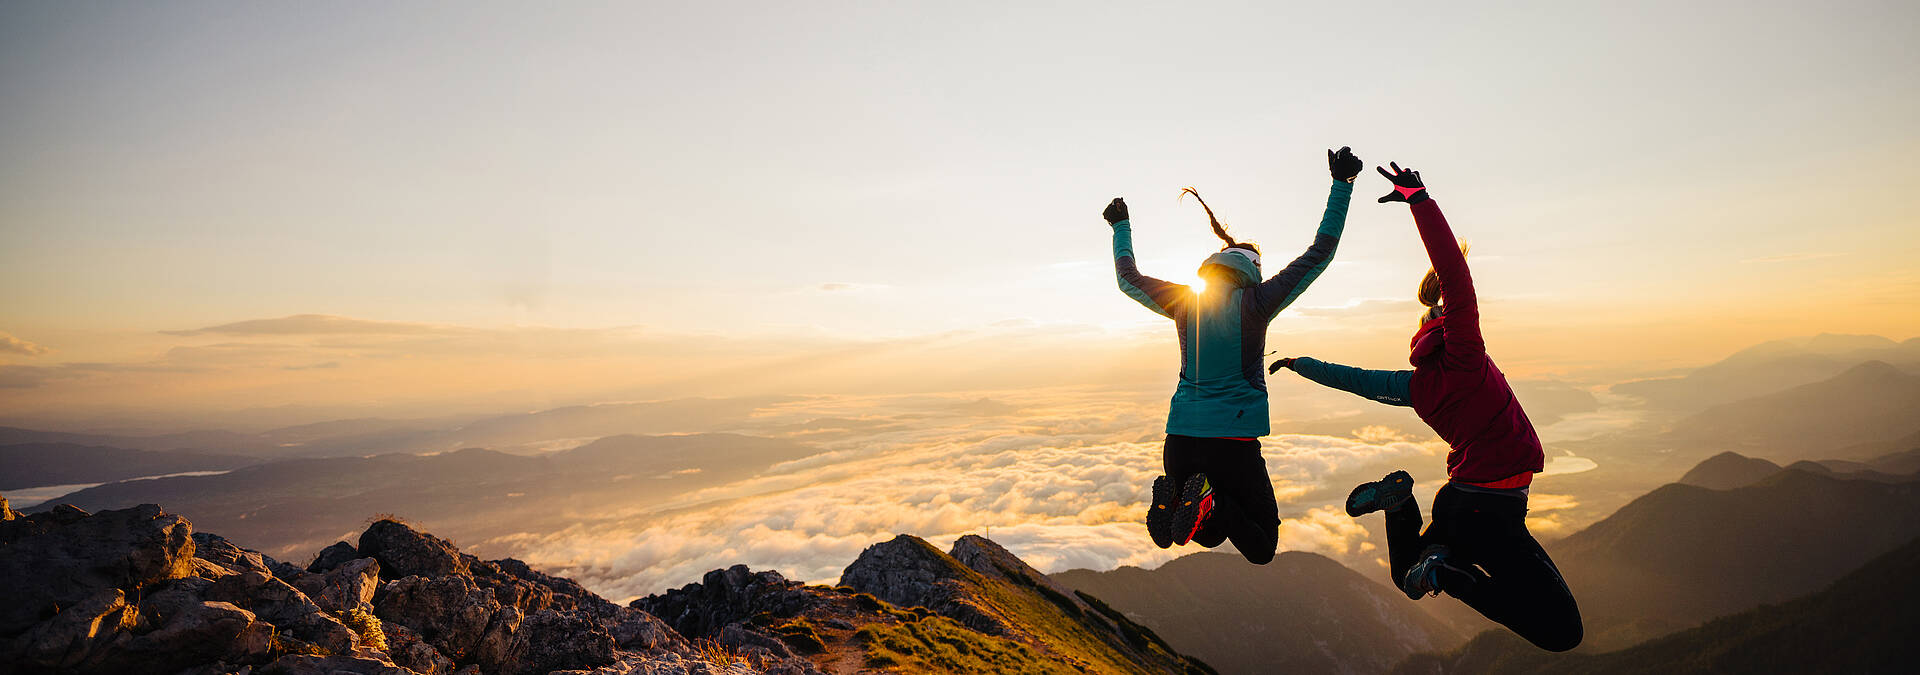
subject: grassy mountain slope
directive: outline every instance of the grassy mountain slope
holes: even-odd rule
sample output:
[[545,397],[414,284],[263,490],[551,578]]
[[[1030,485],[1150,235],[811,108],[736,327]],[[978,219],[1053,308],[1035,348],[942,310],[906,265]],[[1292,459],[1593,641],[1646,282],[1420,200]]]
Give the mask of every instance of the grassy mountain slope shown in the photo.
[[1326,557],[1304,552],[1283,552],[1265,567],[1248,564],[1237,555],[1204,552],[1179,558],[1151,571],[1129,566],[1106,572],[1075,570],[1051,575],[1060,583],[1101,598],[1166,638],[1176,649],[1200,657],[1224,673],[1305,672],[1380,673],[1411,653],[1449,648],[1464,638],[1402,595]]

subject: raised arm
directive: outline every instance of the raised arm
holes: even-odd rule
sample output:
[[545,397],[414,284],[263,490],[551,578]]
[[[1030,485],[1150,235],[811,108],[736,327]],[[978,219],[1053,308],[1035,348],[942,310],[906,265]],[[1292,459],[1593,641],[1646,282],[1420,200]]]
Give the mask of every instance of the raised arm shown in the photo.
[[1322,361],[1308,357],[1282,359],[1269,368],[1271,373],[1285,367],[1316,383],[1389,405],[1411,406],[1410,383],[1412,370],[1389,371],[1381,370],[1369,370]]
[[1352,181],[1364,164],[1347,146],[1336,151],[1328,150],[1329,170],[1334,178],[1323,216],[1313,242],[1306,251],[1279,272],[1256,286],[1256,298],[1266,319],[1270,321],[1302,294],[1329,266],[1342,235],[1352,192]]
[[1390,163],[1395,173],[1376,167],[1395,184],[1394,192],[1380,198],[1379,202],[1402,201],[1409,203],[1418,230],[1440,284],[1445,318],[1445,366],[1456,369],[1480,368],[1485,351],[1475,290],[1465,256],[1439,207],[1430,197],[1418,173]]
[[1103,212],[1112,230],[1112,244],[1117,281],[1121,290],[1147,308],[1169,318],[1179,311],[1191,296],[1191,289],[1185,285],[1169,282],[1141,274],[1137,268],[1132,247],[1130,223],[1126,206],[1122,198],[1115,198]]

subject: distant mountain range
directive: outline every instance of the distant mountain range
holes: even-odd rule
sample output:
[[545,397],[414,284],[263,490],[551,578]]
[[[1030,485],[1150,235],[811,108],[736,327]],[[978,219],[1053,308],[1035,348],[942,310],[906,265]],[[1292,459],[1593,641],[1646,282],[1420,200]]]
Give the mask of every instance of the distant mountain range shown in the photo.
[[1265,566],[1250,565],[1236,554],[1201,553],[1178,558],[1150,571],[1130,566],[1104,572],[1073,570],[1052,575],[1062,585],[1097,596],[1165,638],[1177,650],[1200,657],[1223,673],[1382,673],[1412,653],[1446,650],[1465,638],[1399,592],[1325,557],[1305,552],[1283,552]]
[[1920,433],[1920,377],[1882,361],[1868,361],[1848,369],[1835,377],[1773,393],[1715,406],[1674,423],[1667,437],[1671,443],[1704,450],[1723,449],[1782,458],[1792,461],[1833,457],[1834,452],[1850,446],[1905,437]]
[[1766,342],[1740,351],[1718,362],[1690,371],[1684,376],[1616,384],[1610,388],[1613,393],[1635,396],[1656,407],[1684,412],[1698,411],[1717,405],[1831,378],[1863,362],[1879,360],[1904,368],[1920,368],[1920,337],[1899,342],[1879,336],[1822,334],[1815,336]]
[[1617,648],[1762,603],[1777,602],[1812,591],[1920,534],[1920,483],[1892,484],[1788,467],[1750,485],[1720,491],[1681,483],[1664,486],[1630,503],[1608,517],[1547,547],[1579,600],[1587,626],[1587,643],[1594,649]]
[[617,435],[703,432],[739,424],[755,409],[787,399],[782,397],[692,399],[571,406],[538,411],[490,416],[401,420],[374,418],[336,420],[281,428],[259,433],[206,430],[154,435],[92,434],[0,427],[0,445],[28,443],[63,443],[155,451],[180,450],[270,458],[332,457],[400,453],[433,453],[480,447],[516,454],[528,454],[571,447],[599,438]]
[[246,466],[222,475],[114,483],[75,492],[58,500],[89,510],[126,508],[143,503],[160,503],[247,546],[282,557],[326,544],[363,525],[368,514],[400,513],[468,542],[503,535],[500,523],[511,523],[515,531],[554,531],[579,522],[577,514],[620,512],[659,506],[688,491],[753,477],[779,462],[815,454],[817,449],[786,441],[727,434],[700,434],[685,436],[611,436],[574,449],[527,457],[474,448],[440,454],[294,459]]
[[132,478],[189,472],[230,469],[258,462],[256,458],[186,451],[154,451],[60,443],[21,443],[0,446],[0,490],[57,485],[102,483]]
[[1561,654],[1541,652],[1514,635],[1488,631],[1447,655],[1424,654],[1408,659],[1392,671],[1396,675],[1499,674],[1578,675],[1616,673],[1913,673],[1912,639],[1920,630],[1920,539],[1915,539],[1877,557],[1819,591],[1791,601],[1756,607],[1623,650],[1597,654],[1576,652]]

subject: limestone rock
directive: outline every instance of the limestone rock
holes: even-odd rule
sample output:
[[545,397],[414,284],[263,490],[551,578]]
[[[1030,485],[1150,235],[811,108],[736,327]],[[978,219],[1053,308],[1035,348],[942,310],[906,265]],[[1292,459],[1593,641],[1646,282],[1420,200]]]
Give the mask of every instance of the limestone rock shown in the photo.
[[324,573],[343,563],[364,557],[354,546],[343,541],[331,545],[321,550],[305,570],[314,573]]
[[385,662],[370,658],[350,656],[326,656],[291,655],[282,657],[256,671],[259,675],[416,675],[413,671]]
[[790,616],[811,603],[813,597],[801,590],[802,584],[788,580],[774,571],[753,572],[742,564],[707,573],[700,582],[634,601],[631,606],[651,613],[684,635],[703,636],[716,633],[726,626],[765,611]]
[[109,588],[131,592],[160,581],[193,575],[194,548],[190,523],[151,504],[128,509],[104,511],[93,516],[65,504],[53,510],[0,523],[0,636],[13,635],[55,615],[56,608],[74,605]]
[[259,570],[251,570],[245,573],[224,577],[214,582],[206,591],[206,597],[211,600],[229,602],[255,613],[259,619],[272,624],[293,637],[336,654],[353,652],[358,642],[357,635],[340,620],[329,614],[302,592],[277,578]]
[[449,576],[433,579],[417,576],[408,576],[388,583],[375,598],[375,613],[382,621],[400,624],[419,634],[422,640],[460,662],[477,648],[500,606],[491,593],[478,586],[467,576]]
[[294,586],[325,610],[334,613],[344,612],[370,603],[379,587],[380,564],[373,558],[362,558],[333,566],[323,574],[302,573],[294,582]]
[[12,657],[24,665],[50,670],[71,670],[109,650],[116,642],[123,643],[132,637],[124,630],[132,624],[137,612],[127,605],[125,593],[115,587],[100,591],[76,604],[64,608],[51,619],[36,626],[18,640],[22,648]]
[[412,576],[433,577],[470,574],[469,563],[450,542],[413,529],[394,520],[380,520],[371,525],[360,537],[358,551],[361,557],[370,557],[379,560],[383,570],[393,578]]
[[840,584],[865,592],[900,607],[921,606],[989,635],[1006,636],[1013,632],[1012,626],[974,593],[980,575],[918,537],[902,534],[891,540],[870,546],[843,573]]

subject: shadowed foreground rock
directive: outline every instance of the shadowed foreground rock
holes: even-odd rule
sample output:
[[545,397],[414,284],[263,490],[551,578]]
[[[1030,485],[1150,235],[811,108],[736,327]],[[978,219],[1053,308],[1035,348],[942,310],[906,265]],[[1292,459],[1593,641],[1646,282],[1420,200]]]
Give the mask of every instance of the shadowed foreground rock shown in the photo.
[[328,545],[304,568],[283,563],[209,533],[195,533],[187,520],[150,505],[90,514],[66,504],[23,517],[0,503],[0,673],[207,675],[821,675],[825,673],[1210,673],[1206,665],[1174,653],[1160,639],[1095,601],[1075,597],[998,546],[977,537],[963,538],[948,555],[909,535],[872,547],[847,570],[842,587],[811,586],[741,566],[709,572],[700,582],[621,607],[566,579],[545,574],[516,559],[485,561],[461,552],[452,543],[386,518],[374,523],[353,543]]
[[[739,656],[715,648],[703,653],[662,622],[642,610],[611,603],[569,580],[545,575],[516,560],[483,561],[460,552],[449,543],[390,520],[378,521],[363,534],[358,548],[343,542],[329,547],[306,570],[282,563],[213,535],[193,532],[190,522],[151,505],[91,515],[66,505],[30,517],[0,510],[0,673],[306,674],[429,675],[531,675],[551,672],[668,675],[748,672]],[[792,673],[814,672],[804,659],[793,659]],[[752,664],[780,669],[780,659],[763,659]]]

